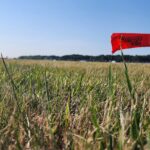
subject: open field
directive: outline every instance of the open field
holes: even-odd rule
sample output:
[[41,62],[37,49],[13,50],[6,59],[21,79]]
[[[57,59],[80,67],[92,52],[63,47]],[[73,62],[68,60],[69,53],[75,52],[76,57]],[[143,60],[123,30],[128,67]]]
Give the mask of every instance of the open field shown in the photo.
[[[123,64],[96,63],[84,62],[55,62],[43,61],[7,60],[5,67],[1,60],[0,67],[0,149],[15,149],[53,150],[74,150],[121,149],[125,150],[136,149],[150,149],[150,64],[128,64],[129,75],[132,86],[127,82]],[[132,88],[131,94],[130,92],[130,88]]]

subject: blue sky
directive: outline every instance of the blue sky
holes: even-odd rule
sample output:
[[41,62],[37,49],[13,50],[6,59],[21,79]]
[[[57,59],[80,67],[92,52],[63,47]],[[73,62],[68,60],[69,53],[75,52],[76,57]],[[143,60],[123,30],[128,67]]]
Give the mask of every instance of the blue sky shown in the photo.
[[[0,0],[0,51],[4,56],[13,57],[17,57],[21,55],[52,55],[79,54],[90,55],[111,54],[111,48],[110,37],[113,32],[129,32],[150,33],[150,10],[149,8],[150,4],[150,0]],[[150,48],[141,48],[139,49],[124,50],[124,53],[127,54],[139,55],[150,54]],[[115,53],[120,55],[120,52]]]

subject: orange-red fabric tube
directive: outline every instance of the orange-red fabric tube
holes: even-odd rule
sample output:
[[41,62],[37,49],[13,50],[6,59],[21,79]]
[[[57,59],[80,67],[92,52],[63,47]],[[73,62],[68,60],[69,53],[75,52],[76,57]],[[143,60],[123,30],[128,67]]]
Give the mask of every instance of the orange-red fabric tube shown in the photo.
[[150,45],[150,34],[134,33],[113,33],[111,37],[112,51],[112,53],[114,53],[119,50],[124,49],[134,48],[143,47],[149,47]]

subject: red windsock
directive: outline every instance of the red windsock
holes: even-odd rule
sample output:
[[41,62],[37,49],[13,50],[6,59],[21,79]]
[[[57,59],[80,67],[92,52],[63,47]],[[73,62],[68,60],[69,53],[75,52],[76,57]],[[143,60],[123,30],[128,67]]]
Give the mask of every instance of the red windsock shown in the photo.
[[113,53],[119,50],[124,49],[132,48],[145,47],[149,47],[150,45],[150,34],[133,33],[132,33],[113,33],[111,37],[112,50],[112,54]]

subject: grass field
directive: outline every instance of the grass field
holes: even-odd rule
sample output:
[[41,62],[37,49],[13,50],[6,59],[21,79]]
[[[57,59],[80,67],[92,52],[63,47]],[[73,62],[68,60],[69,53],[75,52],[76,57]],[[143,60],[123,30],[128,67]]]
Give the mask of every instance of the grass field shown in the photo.
[[0,149],[14,149],[53,150],[91,150],[106,149],[110,150],[115,149],[126,150],[135,149],[150,149],[150,64],[127,64],[128,66],[129,76],[130,80],[126,80],[123,64],[96,63],[84,62],[61,62],[35,61],[7,60],[5,67],[1,60],[0,67]]

